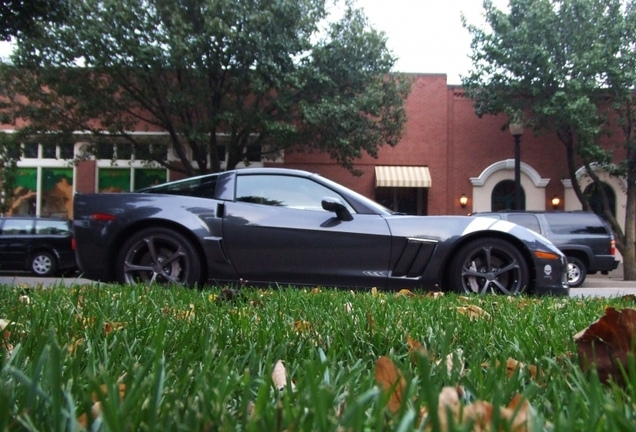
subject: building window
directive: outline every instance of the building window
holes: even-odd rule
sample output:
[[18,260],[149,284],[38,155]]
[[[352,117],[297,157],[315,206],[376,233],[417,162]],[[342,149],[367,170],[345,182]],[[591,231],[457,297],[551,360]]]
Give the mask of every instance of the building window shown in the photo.
[[32,168],[18,167],[12,205],[7,214],[14,216],[25,215],[37,215],[45,217],[53,217],[72,218],[73,172],[73,168],[52,168],[48,167]]
[[491,196],[491,211],[514,210],[526,210],[526,204],[525,191],[521,187],[521,209],[515,209],[515,182],[512,180],[503,180],[494,187]]
[[167,182],[167,170],[162,168],[100,168],[98,171],[98,192],[127,192]]
[[378,187],[375,191],[375,201],[396,212],[412,215],[424,215],[428,214],[427,204],[428,202],[428,188],[389,187]]
[[[601,194],[598,187],[596,183],[591,183],[584,189],[584,194],[588,199],[593,212],[604,218],[603,211],[603,207]],[[609,202],[609,207],[611,212],[614,217],[616,216],[616,196],[613,189],[606,183],[602,182],[602,187],[606,194]]]

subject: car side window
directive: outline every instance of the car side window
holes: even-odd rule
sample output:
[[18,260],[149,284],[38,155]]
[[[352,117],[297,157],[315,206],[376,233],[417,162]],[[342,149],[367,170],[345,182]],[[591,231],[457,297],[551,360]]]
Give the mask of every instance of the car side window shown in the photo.
[[507,217],[509,221],[541,234],[541,230],[539,222],[535,214],[511,214]]
[[576,217],[573,217],[572,214],[566,213],[546,213],[545,215],[548,222],[553,233],[558,234],[610,234],[605,224],[600,217],[593,213],[582,213],[576,213]]
[[28,219],[5,219],[2,230],[2,235],[23,235],[32,234],[33,230],[33,221]]
[[325,211],[322,207],[322,198],[331,197],[341,200],[351,213],[355,212],[341,196],[330,189],[310,179],[300,177],[280,175],[238,175],[236,189],[236,201],[306,210]]
[[64,235],[69,234],[70,230],[69,225],[66,221],[46,220],[36,220],[35,229],[35,233],[41,235]]

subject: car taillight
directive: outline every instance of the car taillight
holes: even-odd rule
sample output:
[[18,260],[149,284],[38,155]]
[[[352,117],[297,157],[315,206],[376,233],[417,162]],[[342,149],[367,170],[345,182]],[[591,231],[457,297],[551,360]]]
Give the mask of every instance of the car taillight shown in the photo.
[[616,244],[614,239],[611,240],[610,249],[610,253],[611,255],[615,255],[616,249]]
[[93,220],[100,221],[111,221],[116,219],[116,216],[111,214],[99,213],[94,213],[89,217]]
[[71,249],[74,250],[75,250],[76,246],[76,243],[75,238],[72,238],[71,241]]

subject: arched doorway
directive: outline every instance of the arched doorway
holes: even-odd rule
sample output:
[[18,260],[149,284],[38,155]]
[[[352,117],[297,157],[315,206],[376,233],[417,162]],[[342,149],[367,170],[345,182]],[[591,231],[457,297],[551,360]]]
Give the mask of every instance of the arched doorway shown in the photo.
[[513,210],[525,210],[526,206],[526,201],[524,189],[521,187],[521,209],[515,209],[515,182],[512,180],[503,180],[496,184],[491,195],[491,207],[492,211]]
[[[584,189],[584,194],[588,199],[593,212],[603,217],[603,208],[601,194],[597,183],[591,183]],[[608,198],[610,211],[615,218],[616,216],[616,196],[612,187],[606,183],[601,182],[602,188],[605,192]]]

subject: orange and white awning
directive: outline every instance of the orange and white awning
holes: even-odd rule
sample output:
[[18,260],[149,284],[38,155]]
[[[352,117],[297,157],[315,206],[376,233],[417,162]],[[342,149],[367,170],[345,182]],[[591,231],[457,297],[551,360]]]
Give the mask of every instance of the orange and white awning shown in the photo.
[[426,188],[431,187],[432,181],[428,167],[424,166],[375,166],[376,183],[376,187],[403,187]]

